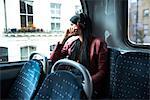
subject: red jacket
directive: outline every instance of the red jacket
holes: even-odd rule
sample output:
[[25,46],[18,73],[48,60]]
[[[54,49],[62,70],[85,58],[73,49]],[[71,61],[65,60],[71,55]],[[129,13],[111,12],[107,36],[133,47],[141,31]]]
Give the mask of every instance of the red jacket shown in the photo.
[[[93,84],[94,90],[99,91],[100,91],[103,86],[103,80],[104,80],[107,73],[107,68],[106,64],[107,54],[108,51],[106,43],[100,38],[91,37],[89,40],[90,48],[90,64],[89,66],[91,70],[89,71],[92,77]],[[68,40],[67,41],[64,45],[63,47],[63,45],[58,43],[58,44],[55,49],[50,58],[53,62],[54,62],[65,57],[68,54],[70,54],[70,49],[73,42],[74,41],[79,38],[77,36],[73,38]]]

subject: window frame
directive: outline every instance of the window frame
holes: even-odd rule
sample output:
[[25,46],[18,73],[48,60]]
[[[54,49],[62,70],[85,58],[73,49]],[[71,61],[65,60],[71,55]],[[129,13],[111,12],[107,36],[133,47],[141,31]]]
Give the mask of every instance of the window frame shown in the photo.
[[[21,0],[19,1],[20,3],[20,22],[21,28],[28,27],[32,26],[33,24],[33,1],[29,1]],[[23,2],[25,6],[25,12],[23,14],[21,11],[21,2]],[[32,6],[31,9],[32,7],[31,11],[32,9],[31,13],[29,13],[28,9],[29,11],[28,6],[30,4],[25,3],[27,2],[31,2],[32,4]],[[23,22],[21,18],[21,16],[25,16],[25,25],[22,25],[22,21]],[[32,17],[32,22],[30,21],[29,23],[29,17]],[[32,24],[32,25],[31,26],[31,24]]]
[[[21,61],[25,61],[28,60],[29,57],[32,52],[36,51],[37,48],[35,47],[37,46],[22,46],[24,47],[20,47],[20,57]],[[27,48],[27,51],[25,55],[27,56],[23,56],[22,51],[23,49]],[[35,50],[32,51],[31,48],[34,48]]]
[[150,43],[143,44],[137,43],[135,41],[135,44],[133,40],[133,43],[129,36],[129,32],[130,28],[129,29],[130,17],[129,13],[130,15],[129,10],[129,0],[128,1],[127,6],[128,4],[127,9],[127,15],[128,13],[127,17],[127,21],[126,28],[127,30],[125,35],[123,36],[125,36],[124,41],[126,44],[132,47],[137,48],[150,49]]
[[[50,7],[51,17],[60,17],[61,15],[61,4],[59,3],[50,3]],[[53,8],[52,6],[53,4]],[[57,7],[58,6],[60,7]],[[58,14],[58,12],[59,12],[59,13]]]
[[[1,50],[0,55],[0,63],[3,62],[8,62],[8,56],[9,58],[8,51],[8,47],[0,47],[0,52]],[[2,53],[2,51],[3,51],[3,52]],[[5,56],[5,54],[6,54],[6,55]]]
[[[148,7],[147,9],[144,9],[143,12],[143,17],[149,17],[150,16],[150,12]],[[148,12],[149,13],[146,12],[147,10]]]
[[[51,22],[51,31],[61,31],[61,26],[60,22]],[[55,26],[53,28],[55,29],[52,29],[52,24]],[[58,23],[59,25],[59,30],[57,27]]]
[[[149,30],[149,24],[144,24],[143,26],[144,34],[148,34],[146,33],[144,32],[147,31],[149,32],[150,28]],[[146,26],[148,27],[145,27]]]
[[[55,3],[51,2],[50,5],[51,19],[51,24],[50,22],[51,26],[51,31],[54,32],[61,31],[61,3]],[[59,23],[59,28],[57,27],[58,25]]]

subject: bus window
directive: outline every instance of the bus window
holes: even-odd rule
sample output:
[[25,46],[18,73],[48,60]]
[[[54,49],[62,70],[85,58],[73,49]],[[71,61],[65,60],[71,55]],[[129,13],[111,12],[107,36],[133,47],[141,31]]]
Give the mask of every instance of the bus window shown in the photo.
[[128,0],[128,3],[129,7],[128,5],[129,9],[128,7],[129,12],[127,13],[129,13],[128,16],[129,14],[128,19],[129,19],[128,22],[129,22],[128,29],[128,38],[130,42],[136,45],[150,45],[150,0]]
[[[59,40],[61,40],[62,36],[65,31],[70,25],[70,18],[77,13],[78,13],[82,12],[82,8],[81,5],[80,0],[0,0],[0,18],[1,22],[0,27],[0,62],[6,61],[11,62],[15,61],[28,60],[29,57],[32,52],[36,52],[40,53],[49,58],[50,54],[54,50],[55,46]],[[6,48],[1,48],[1,47],[5,47]]]

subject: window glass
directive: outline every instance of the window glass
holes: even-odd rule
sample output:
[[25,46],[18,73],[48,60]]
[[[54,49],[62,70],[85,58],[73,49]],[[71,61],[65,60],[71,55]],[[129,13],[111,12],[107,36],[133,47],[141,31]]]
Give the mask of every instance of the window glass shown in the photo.
[[56,4],[56,8],[59,9],[60,9],[61,4]]
[[25,15],[21,15],[21,27],[26,27],[26,16]]
[[28,27],[32,27],[33,21],[33,16],[28,16]]
[[129,20],[128,34],[128,38],[131,43],[138,45],[150,45],[150,18],[149,14],[150,14],[149,10],[150,8],[150,0],[129,0],[128,4],[129,10],[128,8],[129,12],[128,11],[129,15],[129,19],[128,22]]
[[148,34],[149,32],[149,25],[148,24],[144,24],[144,34]]
[[20,16],[21,22],[21,28],[27,27],[28,26],[32,26],[33,22],[33,1],[28,1],[24,0],[24,1],[21,0],[20,3],[20,10],[21,8],[22,10],[22,6],[23,4],[23,11],[21,10],[20,12],[21,18]]
[[55,3],[52,3],[50,4],[51,8],[55,8]]
[[51,12],[51,16],[62,16],[60,15],[61,11],[61,3],[51,3],[50,6]]
[[149,16],[149,9],[144,9],[144,17]]
[[28,58],[28,47],[22,47],[21,50],[21,60],[27,60]]
[[3,62],[8,61],[8,48],[2,47],[0,47],[0,62]]
[[28,5],[27,3],[27,6],[28,14],[33,14],[32,5]]
[[51,23],[51,30],[54,30],[55,28],[55,23]]
[[28,46],[24,47],[21,47],[21,60],[28,60],[28,58],[32,52],[36,51],[36,47]]
[[53,10],[51,10],[51,14],[55,14],[55,11]]
[[60,30],[60,23],[56,23],[56,30]]
[[20,2],[20,13],[26,13],[25,2],[21,1]]
[[56,14],[60,15],[60,10],[56,10]]
[[[62,38],[64,33],[70,26],[70,18],[74,15],[79,11],[82,11],[81,6],[80,0],[6,0],[5,4],[4,1],[5,0],[0,0],[0,7],[3,9],[0,9],[1,14],[0,21],[1,19],[0,30],[0,47],[6,47],[5,51],[10,55],[5,55],[7,61],[11,62],[16,61],[27,60],[32,52],[35,51],[42,54],[47,57],[49,58],[52,52],[57,44]],[[4,54],[5,53],[1,50],[0,49],[0,54]]]

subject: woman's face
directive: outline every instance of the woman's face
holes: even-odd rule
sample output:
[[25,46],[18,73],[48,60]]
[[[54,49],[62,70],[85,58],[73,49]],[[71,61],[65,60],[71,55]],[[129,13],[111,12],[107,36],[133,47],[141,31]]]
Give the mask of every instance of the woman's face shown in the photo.
[[69,29],[69,33],[74,35],[78,35],[81,34],[81,30],[78,25],[77,23],[77,25],[72,23],[71,24],[71,25]]

